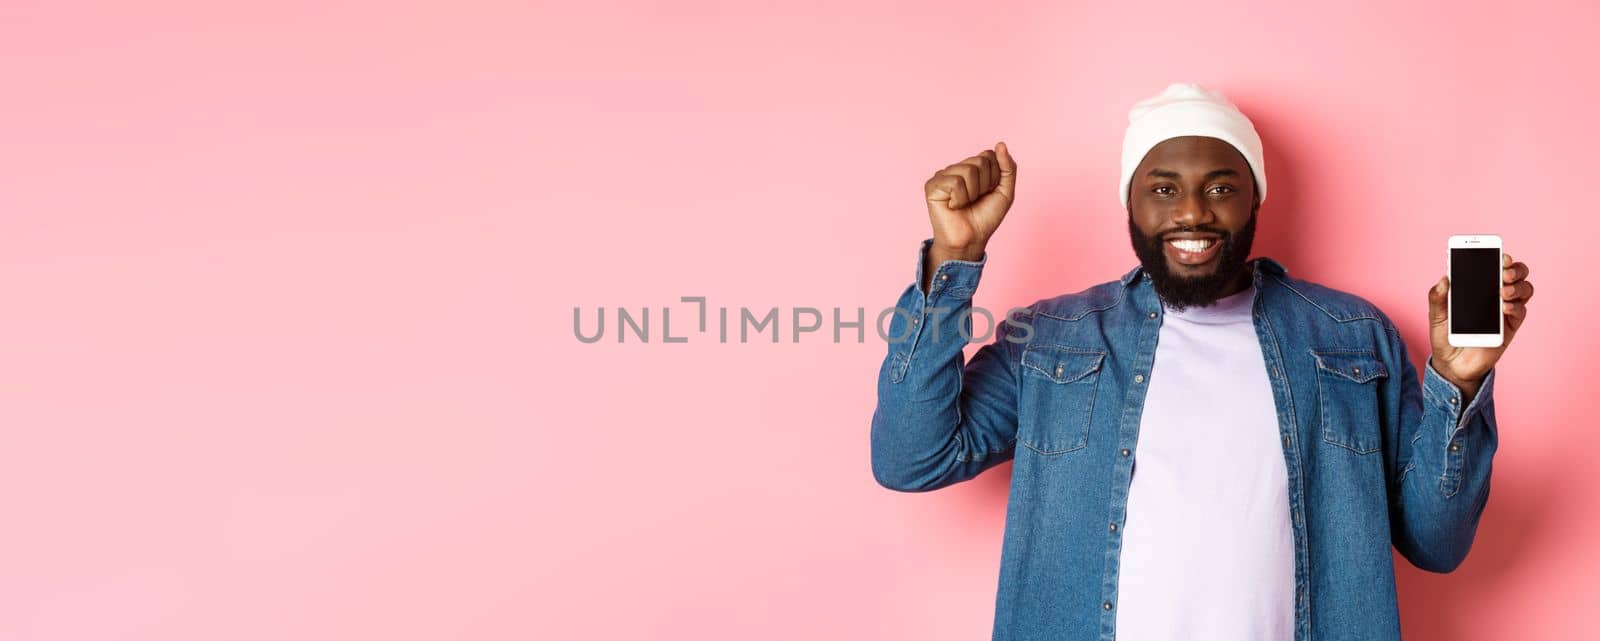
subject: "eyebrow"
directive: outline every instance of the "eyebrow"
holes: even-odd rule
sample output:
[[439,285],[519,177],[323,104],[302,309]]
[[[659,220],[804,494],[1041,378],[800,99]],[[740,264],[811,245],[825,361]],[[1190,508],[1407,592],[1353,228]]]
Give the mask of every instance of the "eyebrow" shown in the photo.
[[[1221,177],[1236,177],[1240,175],[1236,170],[1228,168],[1222,168],[1210,171],[1203,176],[1202,182],[1206,182]],[[1182,176],[1176,172],[1169,170],[1157,168],[1153,168],[1147,174],[1149,177],[1179,180]]]

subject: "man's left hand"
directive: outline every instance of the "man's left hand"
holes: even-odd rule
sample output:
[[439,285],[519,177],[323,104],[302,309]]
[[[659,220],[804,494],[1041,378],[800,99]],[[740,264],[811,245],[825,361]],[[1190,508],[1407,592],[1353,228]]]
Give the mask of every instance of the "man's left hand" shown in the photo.
[[1475,394],[1483,379],[1501,357],[1526,319],[1526,305],[1534,293],[1533,284],[1527,280],[1529,269],[1524,263],[1514,262],[1510,254],[1503,254],[1502,285],[1500,289],[1501,310],[1504,315],[1504,337],[1500,346],[1494,348],[1450,346],[1448,339],[1448,293],[1450,285],[1448,276],[1441,278],[1428,293],[1433,368],[1441,375],[1461,389],[1468,399]]

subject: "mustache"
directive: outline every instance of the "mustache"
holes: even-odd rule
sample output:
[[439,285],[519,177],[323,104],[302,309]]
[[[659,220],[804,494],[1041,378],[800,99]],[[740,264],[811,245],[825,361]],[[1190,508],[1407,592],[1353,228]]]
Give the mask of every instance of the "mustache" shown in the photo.
[[1234,234],[1227,230],[1211,225],[1201,225],[1192,227],[1183,227],[1159,232],[1146,238],[1161,241],[1165,241],[1171,236],[1182,233],[1208,233],[1215,234],[1225,239],[1230,237]]

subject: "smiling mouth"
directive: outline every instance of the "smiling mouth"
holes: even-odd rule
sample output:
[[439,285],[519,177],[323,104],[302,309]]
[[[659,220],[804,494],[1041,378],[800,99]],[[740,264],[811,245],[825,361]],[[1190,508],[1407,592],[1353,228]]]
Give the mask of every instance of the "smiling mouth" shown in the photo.
[[1220,244],[1220,238],[1212,237],[1200,238],[1177,238],[1169,239],[1163,242],[1165,253],[1176,263],[1186,266],[1199,266],[1210,262],[1219,254]]
[[1166,241],[1175,248],[1181,251],[1195,253],[1201,252],[1210,248],[1213,244],[1217,242],[1216,239],[1175,239]]

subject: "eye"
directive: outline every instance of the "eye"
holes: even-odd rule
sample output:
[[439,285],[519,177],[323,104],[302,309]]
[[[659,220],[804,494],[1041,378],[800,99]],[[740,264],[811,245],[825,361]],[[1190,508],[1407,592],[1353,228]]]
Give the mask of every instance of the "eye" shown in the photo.
[[1208,191],[1213,194],[1227,194],[1236,191],[1232,186],[1226,185],[1215,185]]
[[1170,195],[1176,192],[1170,185],[1160,185],[1150,190],[1154,193],[1161,195]]

